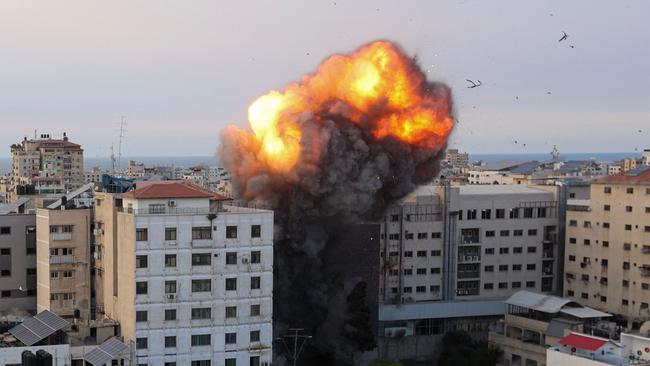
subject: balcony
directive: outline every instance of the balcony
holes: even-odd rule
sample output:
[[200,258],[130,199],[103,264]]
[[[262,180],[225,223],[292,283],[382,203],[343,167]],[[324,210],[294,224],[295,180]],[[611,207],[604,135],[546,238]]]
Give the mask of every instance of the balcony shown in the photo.
[[459,263],[463,263],[480,262],[480,255],[460,255],[458,259],[458,261]]
[[51,236],[52,240],[55,241],[68,241],[72,240],[72,233],[52,233]]
[[650,245],[643,245],[642,249],[641,249],[643,254],[650,254]]
[[556,243],[557,241],[557,235],[554,233],[546,233],[544,236],[543,241],[544,243],[549,244]]
[[551,268],[543,268],[542,271],[542,275],[545,276],[552,276],[553,274],[553,269]]
[[213,246],[214,242],[212,239],[193,239],[191,242],[192,247],[195,248],[208,248]]
[[62,255],[58,256],[50,256],[49,263],[52,264],[66,264],[75,263],[75,257],[72,255]]
[[554,255],[553,251],[543,251],[542,256],[542,258],[547,259],[554,259]]
[[650,277],[650,266],[646,265],[644,265],[639,267],[641,277]]

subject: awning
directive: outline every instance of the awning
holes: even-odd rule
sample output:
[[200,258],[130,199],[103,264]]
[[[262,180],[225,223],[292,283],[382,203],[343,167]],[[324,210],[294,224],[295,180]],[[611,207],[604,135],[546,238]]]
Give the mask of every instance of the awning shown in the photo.
[[560,340],[559,343],[568,346],[574,347],[578,349],[586,350],[591,351],[595,351],[604,345],[609,342],[603,339],[591,337],[574,333],[571,333],[565,337]]

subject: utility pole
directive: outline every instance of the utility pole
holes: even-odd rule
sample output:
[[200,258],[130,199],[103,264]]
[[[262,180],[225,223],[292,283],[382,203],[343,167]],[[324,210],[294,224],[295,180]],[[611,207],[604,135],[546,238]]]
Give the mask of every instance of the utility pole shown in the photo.
[[124,137],[125,139],[126,127],[126,116],[121,116],[120,129],[119,138],[118,153],[118,157],[117,166],[118,170],[121,169],[122,146],[122,145]]
[[[293,360],[292,365],[297,366],[297,360],[302,352],[303,348],[307,341],[313,337],[309,335],[303,335],[299,334],[305,329],[297,328],[291,328],[287,330],[289,333],[277,339],[283,343],[288,353],[292,354],[292,358]],[[288,339],[292,340],[293,345],[293,349],[291,351],[286,341]]]

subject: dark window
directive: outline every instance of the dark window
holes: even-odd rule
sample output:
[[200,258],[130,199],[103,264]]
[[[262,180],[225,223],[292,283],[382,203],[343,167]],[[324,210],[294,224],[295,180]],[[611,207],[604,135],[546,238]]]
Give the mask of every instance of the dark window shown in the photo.
[[254,330],[256,331],[250,331],[249,339],[251,343],[254,342],[259,342],[260,340],[260,331],[258,330]]
[[537,210],[537,214],[538,218],[545,218],[547,215],[547,209],[544,207],[539,207]]
[[225,344],[236,344],[237,342],[237,333],[225,333]]
[[176,267],[177,265],[177,258],[175,254],[166,254],[165,257],[165,267]]
[[608,222],[603,222],[603,228],[610,228],[610,223]]
[[249,360],[249,366],[260,366],[260,357],[258,356],[251,356]]
[[175,280],[171,280],[169,281],[165,281],[165,293],[167,294],[171,294],[176,293],[177,289],[177,284]]
[[527,264],[527,270],[535,270],[536,268],[536,264]]
[[512,208],[514,209],[510,209],[510,211],[509,215],[510,219],[514,219],[519,218],[519,208]]
[[611,211],[611,206],[609,204],[606,204],[603,206],[603,210],[606,211]]
[[515,271],[521,271],[522,269],[522,265],[520,264],[516,264],[512,265],[512,270]]
[[418,238],[419,240],[428,239],[428,233],[426,232],[422,233],[418,233]]
[[233,239],[237,238],[237,226],[227,226],[226,229],[226,238],[231,239]]
[[427,251],[417,251],[417,257],[426,257],[427,255]]
[[532,246],[531,247],[527,247],[527,253],[536,253],[536,249],[538,248]]
[[139,349],[147,349],[148,347],[148,339],[146,338],[136,338],[136,348]]
[[584,239],[584,242],[583,240],[584,245],[588,245],[586,246],[590,245],[590,239]]
[[536,236],[537,234],[537,230],[535,229],[529,229],[528,232],[528,236]]
[[192,292],[210,292],[211,290],[211,280],[209,279],[202,279],[200,280],[192,280]]
[[141,228],[143,229],[136,229],[136,241],[147,241],[148,239],[148,230],[145,228]]
[[505,217],[505,209],[496,209],[496,215],[495,215],[497,219],[504,219]]
[[237,264],[237,252],[227,252],[226,255],[226,265],[233,265]]
[[411,257],[413,256],[413,252],[411,251],[405,251],[404,253],[404,257]]
[[495,231],[491,230],[487,230],[486,232],[485,230],[485,236],[488,237],[494,237],[495,235]]
[[500,248],[499,251],[500,254],[508,254],[509,252],[509,248]]
[[604,193],[607,194],[611,194],[611,187],[605,186],[604,189]]
[[253,264],[257,264],[261,263],[261,251],[252,251],[251,253],[251,257],[250,262]]
[[625,230],[627,231],[631,231],[632,229],[632,225],[628,224],[625,225]]
[[[434,232],[431,234],[431,238],[434,239],[440,239],[442,237],[442,233],[440,232]],[[647,211],[650,212],[650,206]]]
[[175,228],[165,228],[165,240],[168,241],[173,241],[177,240],[177,229]]
[[165,321],[171,321],[176,320],[176,309],[165,309],[164,315],[165,319]]
[[513,236],[523,236],[523,230],[513,230]]
[[535,281],[526,281],[526,286],[527,288],[531,288],[535,287]]
[[201,266],[210,265],[211,263],[211,254],[209,253],[194,253],[196,254],[192,254],[192,265],[195,266]]
[[523,247],[514,247],[513,249],[513,253],[518,254],[522,253],[523,251]]
[[261,277],[257,276],[253,276],[255,277],[251,277],[251,289],[260,289],[261,287]]
[[146,322],[148,319],[148,312],[146,311],[136,311],[136,322]]
[[491,219],[491,209],[483,209],[481,212],[481,218],[484,219]]
[[488,265],[484,266],[484,271],[487,272],[493,272],[494,270],[494,266],[492,265]]
[[233,318],[237,317],[237,307],[235,306],[226,306],[225,311],[225,317],[228,318]]
[[191,338],[191,346],[203,346],[210,345],[210,342],[211,338],[210,334],[202,334],[200,335],[192,335]]
[[146,282],[136,282],[136,294],[147,294],[148,290],[148,283]]
[[509,236],[510,235],[510,231],[508,230],[501,230],[500,232],[500,236],[505,237]]
[[507,271],[508,271],[508,265],[499,265],[499,270],[500,272]]
[[260,316],[261,311],[261,307],[259,304],[255,304],[250,306],[250,316]]
[[434,268],[431,268],[430,271],[431,274],[439,274],[441,273],[441,269],[438,267]]
[[633,194],[634,192],[634,188],[630,187],[626,188],[626,193],[629,194]]
[[491,283],[484,283],[484,289],[489,290],[493,289],[493,284]]
[[[261,225],[252,225],[251,228],[251,237],[254,238],[260,238],[261,236]],[[235,232],[235,236],[236,238],[236,234]]]
[[229,359],[225,359],[225,361],[224,366],[237,366],[236,363],[236,359],[234,358],[227,358]]
[[603,247],[609,247],[609,241],[603,241],[602,244]]
[[209,360],[195,360],[191,362],[191,366],[209,366],[211,365],[211,361]]
[[404,293],[412,293],[412,287],[404,287],[403,290]]
[[225,284],[226,282],[226,286],[225,286],[227,291],[236,291],[237,289],[237,279],[235,278],[227,278]]
[[192,230],[192,239],[195,240],[205,240],[212,239],[212,228],[210,227],[193,227]]
[[9,248],[1,248],[0,251],[0,255],[5,256],[10,256],[11,254],[11,249]]
[[576,259],[575,255],[569,255],[568,258],[568,260],[574,262]]
[[507,289],[508,287],[508,283],[506,282],[501,282],[498,284],[498,288],[501,289]]
[[11,227],[0,227],[0,235],[10,235],[11,233]]
[[572,244],[576,244],[577,240],[576,238],[572,237],[569,238],[569,243]]
[[493,255],[494,253],[494,248],[485,248],[485,254],[488,255]]
[[146,255],[137,255],[136,258],[136,268],[147,268],[148,264],[148,259]]
[[577,220],[570,220],[569,222],[569,226],[576,227],[577,227]]
[[533,216],[533,208],[526,207],[528,208],[524,208],[524,218],[532,218]]
[[633,212],[633,207],[631,206],[626,206],[625,208],[626,212]]
[[207,307],[209,308],[192,308],[191,311],[191,316],[192,320],[206,319],[210,319],[211,317],[211,308]]
[[165,341],[165,347],[168,348],[172,348],[176,347],[176,337],[174,336],[165,336],[164,343]]

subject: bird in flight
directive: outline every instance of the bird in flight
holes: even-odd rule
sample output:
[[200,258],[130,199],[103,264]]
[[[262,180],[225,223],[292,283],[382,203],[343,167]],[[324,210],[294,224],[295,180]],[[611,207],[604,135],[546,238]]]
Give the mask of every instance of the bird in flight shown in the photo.
[[563,35],[558,41],[559,42],[565,41],[568,37],[569,36],[565,33],[567,32],[562,31]]
[[467,79],[465,80],[470,83],[472,84],[467,87],[470,88],[474,88],[478,87],[482,85],[482,83],[481,81],[477,79],[477,83],[471,80]]

